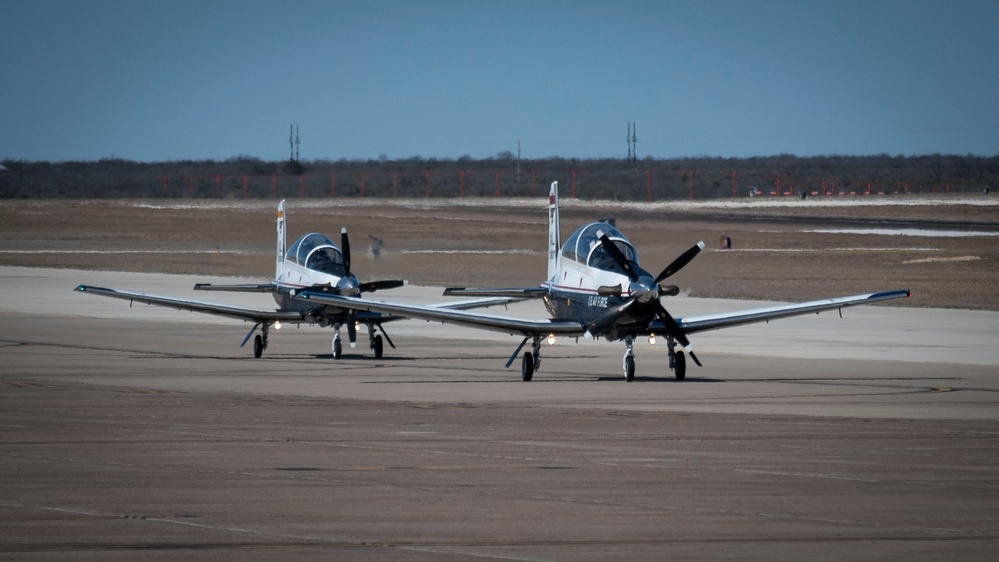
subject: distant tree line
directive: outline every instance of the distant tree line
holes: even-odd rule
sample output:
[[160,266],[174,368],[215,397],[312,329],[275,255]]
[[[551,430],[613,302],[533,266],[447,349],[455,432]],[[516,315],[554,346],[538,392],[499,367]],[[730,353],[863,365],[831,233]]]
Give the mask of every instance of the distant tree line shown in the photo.
[[562,197],[629,200],[711,199],[748,196],[750,192],[766,195],[967,192],[994,191],[999,185],[999,157],[940,155],[914,156],[835,156],[801,157],[787,155],[747,158],[717,158],[647,159],[631,162],[621,159],[575,159],[557,158],[522,160],[503,152],[492,159],[442,159],[413,157],[408,159],[283,161],[271,162],[244,156],[221,161],[178,161],[146,163],[110,158],[96,161],[58,162],[4,160],[0,175],[0,197],[27,199],[66,198],[245,198],[290,197],[477,197],[544,196],[551,181],[558,180]]

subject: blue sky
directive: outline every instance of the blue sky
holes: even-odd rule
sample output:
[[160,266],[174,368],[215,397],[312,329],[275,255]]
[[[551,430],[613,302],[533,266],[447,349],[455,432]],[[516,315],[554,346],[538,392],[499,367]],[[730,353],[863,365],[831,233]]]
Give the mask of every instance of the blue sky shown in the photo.
[[999,1],[800,0],[796,1],[375,1],[221,1],[0,0],[0,158],[57,161],[114,157],[144,161],[223,159],[244,155],[275,161],[289,157],[289,124],[299,124],[301,159],[486,158],[521,147],[523,158],[625,157],[627,123],[636,122],[639,157],[810,155],[833,154],[999,154]]

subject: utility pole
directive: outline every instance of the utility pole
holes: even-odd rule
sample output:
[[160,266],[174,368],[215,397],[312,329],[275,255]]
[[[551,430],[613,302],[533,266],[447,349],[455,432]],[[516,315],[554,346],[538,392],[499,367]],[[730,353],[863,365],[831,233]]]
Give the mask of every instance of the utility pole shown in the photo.
[[629,163],[632,161],[632,148],[631,139],[632,133],[631,126],[631,122],[628,122],[628,130],[626,134],[626,142],[628,146],[628,154],[627,159]]
[[300,157],[299,153],[300,145],[299,131],[299,127],[296,123],[295,128],[295,161],[298,162],[300,161],[299,157]]
[[518,138],[517,166],[516,177],[516,182],[519,186],[520,179],[521,163],[521,142]]

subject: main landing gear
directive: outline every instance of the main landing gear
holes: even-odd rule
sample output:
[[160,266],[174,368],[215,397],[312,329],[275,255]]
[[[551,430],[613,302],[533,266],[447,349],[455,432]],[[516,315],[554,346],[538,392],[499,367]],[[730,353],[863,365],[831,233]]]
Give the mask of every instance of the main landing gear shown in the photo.
[[373,350],[374,356],[377,360],[383,357],[383,340],[381,335],[375,335],[375,326],[372,324],[368,324],[369,347]]
[[525,352],[522,362],[522,380],[528,382],[532,380],[534,372],[539,368],[541,363],[540,352],[540,337],[535,335],[533,342],[533,352]]
[[669,367],[674,373],[675,378],[678,380],[685,380],[686,362],[684,351],[675,351],[676,343],[672,337],[668,337],[667,342],[669,357]]
[[270,324],[264,323],[261,328],[261,334],[254,336],[253,351],[254,358],[261,358],[263,351],[267,348],[268,340],[268,336]]

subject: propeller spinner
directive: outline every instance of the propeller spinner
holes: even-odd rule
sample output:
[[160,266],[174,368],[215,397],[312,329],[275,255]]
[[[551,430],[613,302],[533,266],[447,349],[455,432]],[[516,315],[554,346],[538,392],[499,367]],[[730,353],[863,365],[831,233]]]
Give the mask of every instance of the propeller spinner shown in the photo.
[[[663,324],[668,334],[683,346],[697,365],[701,364],[692,350],[691,344],[680,326],[664,307],[659,299],[661,295],[674,294],[675,287],[659,287],[659,283],[673,275],[689,263],[705,247],[702,240],[674,260],[654,279],[638,275],[634,268],[605,233],[600,238],[603,249],[626,274],[631,282],[630,289],[632,297],[624,303],[610,309],[603,315],[588,326],[588,333],[595,334],[608,328],[629,310],[635,302],[645,304],[654,301],[655,315]],[[622,288],[618,285],[614,287],[600,287],[598,294],[620,296]]]

